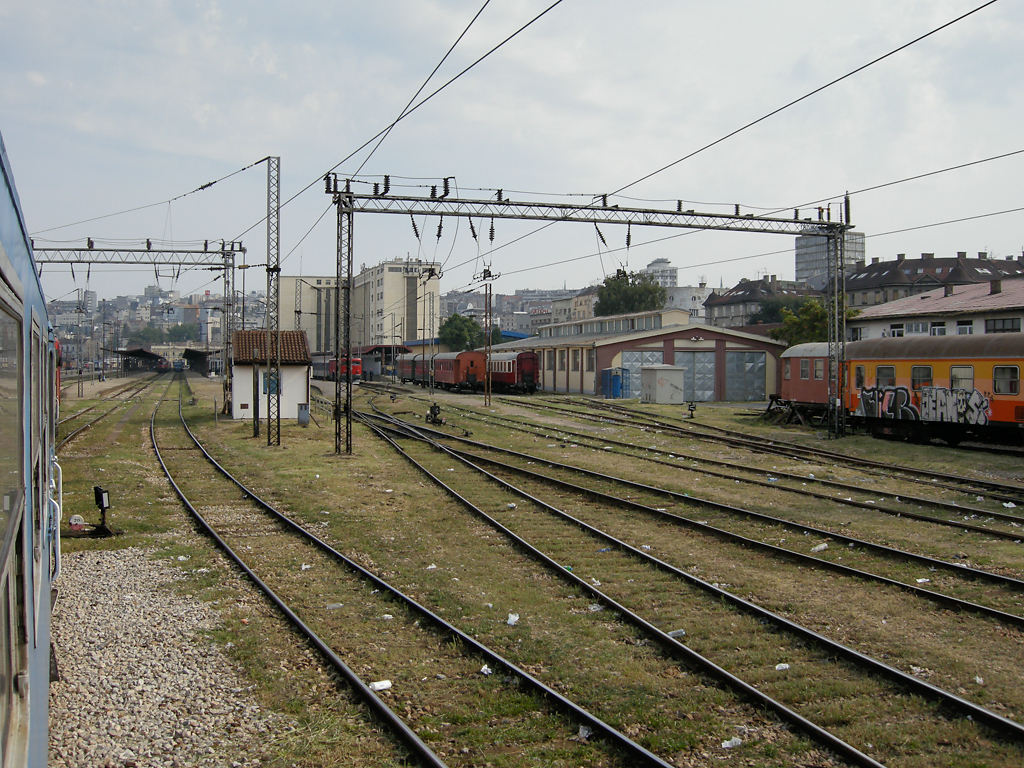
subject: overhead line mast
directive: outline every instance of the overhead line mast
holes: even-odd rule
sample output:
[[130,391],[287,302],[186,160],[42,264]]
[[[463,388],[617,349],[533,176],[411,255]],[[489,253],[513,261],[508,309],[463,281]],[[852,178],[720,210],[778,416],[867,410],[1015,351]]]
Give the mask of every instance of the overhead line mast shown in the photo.
[[222,327],[223,383],[224,413],[231,413],[233,381],[232,372],[232,336],[234,328],[235,301],[233,287],[235,283],[235,255],[241,253],[244,257],[246,250],[241,241],[219,241],[220,248],[206,240],[202,249],[182,249],[153,247],[152,239],[144,240],[144,247],[134,248],[109,248],[97,247],[93,238],[87,238],[85,247],[33,247],[36,263],[40,265],[48,263],[137,265],[142,264],[196,267],[212,270],[223,269],[224,293]]
[[[338,278],[342,279],[344,261],[351,277],[353,217],[355,213],[377,213],[414,216],[423,215],[590,223],[763,233],[787,235],[816,235],[828,238],[830,286],[829,310],[830,394],[829,425],[830,436],[842,436],[844,425],[841,410],[843,385],[841,371],[845,350],[845,279],[842,261],[845,232],[851,229],[849,197],[845,198],[842,221],[832,221],[830,209],[817,207],[817,219],[800,217],[800,209],[794,209],[792,219],[741,213],[738,203],[732,215],[699,212],[682,208],[682,201],[678,201],[675,210],[609,205],[606,194],[590,205],[510,201],[498,188],[495,200],[465,199],[438,193],[435,185],[428,197],[390,194],[390,185],[375,184],[371,193],[353,192],[353,179],[339,180],[337,173],[324,175],[325,192],[333,196],[339,215]],[[343,319],[347,335],[351,319],[349,310]],[[343,215],[347,232],[343,242],[341,232]],[[336,392],[336,410],[340,401],[340,384]],[[336,439],[336,452],[340,452],[340,442]]]

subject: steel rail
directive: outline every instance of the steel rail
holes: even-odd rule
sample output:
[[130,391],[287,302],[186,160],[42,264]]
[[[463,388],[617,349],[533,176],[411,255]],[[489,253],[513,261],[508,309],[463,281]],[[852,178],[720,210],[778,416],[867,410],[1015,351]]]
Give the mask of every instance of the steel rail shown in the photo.
[[417,461],[379,427],[364,421],[366,425],[394,448],[396,452],[474,514],[482,519],[509,539],[522,550],[540,562],[561,578],[617,612],[628,622],[658,641],[660,645],[674,655],[682,657],[693,666],[728,686],[748,700],[771,711],[822,745],[853,761],[856,765],[875,768],[883,765],[858,749],[779,702],[687,646],[583,579],[568,570],[561,564],[499,522],[459,493]]
[[[670,494],[715,509],[759,519],[800,531],[810,531],[890,555],[951,569],[1000,584],[1008,584],[1024,590],[1024,581],[992,572],[860,539],[827,529],[823,529],[743,508],[737,507],[696,496],[653,487],[644,487],[655,492]],[[913,518],[916,513],[864,502],[858,502],[789,486],[783,486],[701,469],[702,474],[740,480],[748,483],[804,495],[894,516]],[[477,443],[458,436],[425,427],[416,427],[444,438],[477,444],[490,450],[499,451],[540,463],[547,463],[558,466],[557,462],[538,456],[519,452],[486,443]],[[544,434],[568,434],[582,441],[590,441],[607,445],[617,445],[650,454],[651,449],[617,440],[578,433],[558,427],[553,427]],[[969,530],[1011,539],[1016,543],[1023,537],[978,526],[962,526]],[[481,420],[494,419],[509,421],[528,434],[538,434],[518,422],[491,415],[475,415],[465,409],[457,408],[467,415]],[[651,463],[692,472],[697,471],[674,462],[642,455],[642,459]],[[680,456],[690,460],[734,466],[728,463],[655,449],[660,453],[672,456]],[[582,473],[592,472],[585,468],[573,465],[563,465],[569,469]],[[924,520],[943,522],[939,519],[923,516]],[[633,482],[618,477],[618,482]],[[797,479],[804,479],[797,475],[792,475]]]
[[405,722],[401,720],[317,634],[256,574],[213,528],[192,504],[172,477],[161,455],[156,437],[155,420],[159,405],[158,401],[150,420],[150,435],[156,457],[168,480],[185,507],[202,529],[278,609],[293,626],[315,647],[334,669],[342,675],[357,694],[378,716],[388,724],[406,747],[426,764],[438,768],[447,768],[446,764],[435,754]]
[[[994,498],[1013,500],[1024,498],[1024,487],[1017,485],[992,481],[949,473],[926,473],[930,476],[961,485],[946,485],[920,479],[926,472],[920,469],[904,465],[890,464],[837,452],[812,448],[788,441],[774,439],[758,442],[738,431],[710,425],[701,425],[700,428],[722,433],[724,438],[707,435],[702,436],[717,440],[722,439],[737,440],[739,444],[770,451],[775,447],[780,451],[794,451],[817,458],[823,457],[850,464],[877,469],[885,473],[897,472],[914,476],[915,481],[926,485],[943,487],[953,490],[962,490],[964,484],[983,489]],[[589,399],[582,399],[584,404],[617,413],[622,413],[634,417],[643,417],[653,424],[691,434],[701,434],[693,425],[664,421],[643,412],[619,406],[608,405]],[[1006,495],[997,497],[992,491]]]
[[[836,653],[857,664],[867,667],[909,689],[987,724],[997,732],[1024,741],[1024,726],[954,694],[917,678],[858,651],[828,638],[810,629],[715,586],[609,534],[551,505],[474,464],[440,443],[424,438],[424,442],[463,463],[502,486],[602,540],[612,544],[642,560],[750,613]],[[409,425],[404,425],[405,429],[419,430]]]
[[[560,488],[591,497],[597,500],[638,510],[659,518],[684,525],[693,529],[745,546],[766,551],[770,553],[843,574],[888,585],[943,605],[980,614],[1004,623],[1024,628],[1024,617],[959,598],[930,590],[894,579],[748,537],[673,513],[661,508],[654,507],[575,484],[474,453],[452,449],[458,454],[470,459],[487,463],[513,471],[538,481],[555,485]],[[657,492],[655,488],[594,473],[599,477],[614,482],[621,482],[635,488]],[[567,466],[551,463],[550,466],[569,469]],[[674,495],[681,499],[687,498],[682,494]]]
[[[111,413],[127,404],[155,382],[155,379],[149,381],[129,394],[125,399],[119,399],[107,410],[100,414],[90,421],[75,429],[66,435],[56,444],[55,451],[59,451],[62,448],[75,437],[93,426]],[[96,405],[82,411],[79,415],[99,405]]]
[[[863,509],[868,509],[900,517],[906,517],[975,531],[1002,539],[1019,542],[1024,536],[1009,530],[1000,530],[957,520],[949,520],[903,509],[896,509],[875,504],[821,494],[799,488],[785,488],[796,493]],[[924,504],[960,514],[967,513],[1024,524],[1024,517],[1003,512],[993,512],[975,507],[971,507],[938,500],[933,500],[922,497],[908,497],[900,495],[900,497],[917,504]],[[596,417],[576,411],[534,404],[534,408],[548,408],[563,414],[569,414],[621,424],[625,424],[641,431],[646,431],[645,427],[637,425],[634,421],[626,418]],[[674,432],[678,434],[689,434],[684,430],[677,430],[673,425],[661,426],[651,421],[651,426],[657,426],[660,432]],[[664,449],[646,449],[641,445],[631,445],[637,451],[652,450],[677,456],[681,455]],[[966,493],[964,488],[953,487],[939,483],[931,483],[930,487],[943,487],[954,490],[959,493]],[[868,489],[852,484],[851,489],[858,493],[865,494],[872,492]],[[875,493],[896,497],[897,495],[877,489]],[[794,473],[793,478],[804,480],[817,478],[803,477]],[[746,480],[742,478],[734,478],[757,484],[764,484],[754,480]],[[701,459],[694,459],[686,455],[682,456],[695,461],[706,461]],[[989,495],[994,499],[1007,498],[996,495]],[[760,446],[759,451],[769,451]],[[777,472],[779,476],[789,473]],[[762,472],[755,469],[748,471]],[[774,484],[773,487],[783,487]]]
[[562,711],[578,719],[608,739],[610,743],[620,748],[641,764],[667,768],[672,766],[630,738],[487,646],[456,627],[422,604],[352,560],[275,508],[238,480],[207,451],[181,416],[182,423],[187,433],[208,461],[248,497],[286,527],[298,533],[321,550],[345,565],[351,570],[374,584],[377,588],[387,592],[453,638],[463,643],[491,662],[504,668],[517,677],[527,682],[535,691]]

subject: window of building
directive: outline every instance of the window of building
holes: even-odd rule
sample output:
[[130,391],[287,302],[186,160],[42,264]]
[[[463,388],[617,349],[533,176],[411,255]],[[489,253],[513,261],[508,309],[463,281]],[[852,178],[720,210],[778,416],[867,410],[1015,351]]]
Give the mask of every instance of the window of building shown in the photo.
[[917,390],[923,387],[928,387],[932,386],[932,366],[912,366],[911,371],[911,385],[912,389]]
[[596,367],[596,350],[592,349],[588,349],[586,357],[586,370],[589,372],[594,372]]
[[944,321],[931,321],[929,332],[931,336],[946,336],[946,325]]
[[1021,318],[994,318],[985,320],[985,333],[996,333],[1021,332]]
[[996,394],[1003,394],[1016,395],[1020,393],[1020,378],[1018,366],[994,366],[993,371],[993,392]]
[[803,380],[808,380],[810,377],[810,360],[806,358],[800,359],[800,378]]
[[894,366],[878,366],[876,370],[876,387],[890,387],[895,386],[895,370]]
[[565,349],[560,349],[562,350],[558,350],[558,369],[563,371],[566,370],[567,364],[567,355]]
[[925,334],[929,332],[929,324],[925,321],[909,321],[906,325],[906,332],[908,335],[915,334]]
[[850,341],[860,341],[863,337],[863,329],[858,327],[848,329],[848,335]]
[[972,320],[958,320],[956,326],[957,335],[973,335],[973,328],[974,324]]
[[904,325],[901,323],[898,324],[891,324],[889,328],[889,336],[894,337],[904,337]]
[[792,359],[786,358],[783,362],[783,373],[784,379],[789,380],[791,379],[791,365]]
[[581,366],[581,350],[577,349],[571,349],[571,370],[575,372],[579,371]]
[[554,350],[546,350],[546,369],[554,369]]
[[814,359],[814,376],[815,380],[824,380],[824,359]]
[[859,365],[855,367],[855,385],[858,390],[863,389],[865,380],[865,370],[863,365]]
[[974,377],[973,366],[951,366],[950,373],[950,388],[956,390],[974,390]]

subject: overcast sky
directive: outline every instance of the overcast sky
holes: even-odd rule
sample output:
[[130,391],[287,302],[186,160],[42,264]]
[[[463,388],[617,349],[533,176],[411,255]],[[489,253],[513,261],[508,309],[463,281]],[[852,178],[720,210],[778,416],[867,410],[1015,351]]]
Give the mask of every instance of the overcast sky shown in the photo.
[[[263,164],[175,202],[76,226],[63,225],[173,198],[269,155],[281,157],[282,200],[315,182],[280,213],[283,274],[334,274],[336,245],[333,210],[298,244],[330,204],[318,177],[392,121],[482,5],[483,0],[381,0],[375,3],[180,0],[35,1],[0,4],[0,125],[30,230],[41,245],[72,241],[243,239],[251,263],[266,262],[265,214],[266,172]],[[590,202],[592,195],[616,190],[981,5],[983,0],[758,1],[566,0],[395,128],[361,174],[393,174],[393,183],[428,184],[452,175],[464,197],[488,197],[499,186],[514,199]],[[1001,0],[728,140],[625,191],[621,204],[674,208],[677,198],[699,211],[780,209],[1024,148],[1024,91],[1021,87],[1024,11],[1020,3]],[[561,224],[502,248],[539,225],[498,220],[492,255],[484,227],[479,248],[464,223],[447,220],[439,242],[436,220],[419,222],[420,242],[406,217],[363,214],[355,219],[356,265],[409,256],[445,262],[442,291],[466,287],[486,261],[501,276],[494,289],[584,287],[622,266],[633,271],[662,256],[678,267],[681,285],[704,279],[716,287],[765,274],[793,278],[792,237],[702,232],[644,245],[680,231],[633,228],[630,250],[604,254],[592,225]],[[1022,154],[852,197],[853,222],[867,235],[867,257],[987,251],[999,258],[1022,253],[1024,211],[895,234],[891,231],[1022,207]],[[552,0],[504,0],[489,4],[427,89],[433,90],[548,6]],[[157,281],[153,270],[69,270],[50,265],[42,277],[51,299],[87,286],[104,297],[137,292]],[[209,272],[162,270],[159,284],[182,291],[221,290]],[[625,247],[625,229],[601,226],[609,249]],[[366,151],[337,169],[353,174]],[[250,270],[249,281],[265,282],[265,272]]]

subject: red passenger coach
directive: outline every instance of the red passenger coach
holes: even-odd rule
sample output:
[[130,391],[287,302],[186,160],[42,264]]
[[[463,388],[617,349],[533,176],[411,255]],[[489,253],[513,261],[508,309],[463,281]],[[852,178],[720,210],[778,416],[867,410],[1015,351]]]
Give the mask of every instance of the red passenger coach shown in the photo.
[[780,399],[796,405],[807,406],[824,406],[828,396],[828,383],[829,345],[825,342],[816,342],[796,345],[784,351],[780,356],[782,363],[782,383],[780,393]]
[[435,384],[448,389],[466,388],[471,389],[481,389],[484,384],[486,355],[478,351],[468,350],[456,353],[438,353],[431,359]]
[[530,351],[518,352],[492,353],[488,361],[488,369],[490,373],[492,388],[498,391],[531,393],[536,391],[538,380],[538,358],[536,353]]

